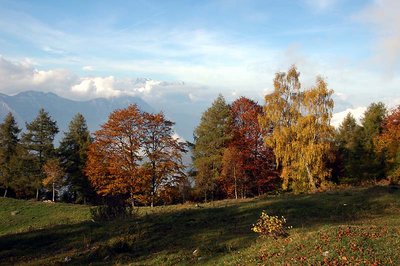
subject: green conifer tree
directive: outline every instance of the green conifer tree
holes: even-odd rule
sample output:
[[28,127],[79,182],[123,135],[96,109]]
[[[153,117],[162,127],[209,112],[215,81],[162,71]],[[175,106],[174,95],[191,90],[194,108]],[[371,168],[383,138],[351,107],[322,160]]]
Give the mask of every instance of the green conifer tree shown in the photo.
[[367,108],[361,121],[362,127],[363,149],[362,170],[360,178],[364,180],[374,180],[382,178],[385,176],[385,171],[384,155],[378,153],[376,148],[374,144],[374,140],[382,131],[383,126],[383,122],[387,112],[385,105],[381,102],[377,103],[373,103]]
[[88,148],[91,142],[90,133],[87,126],[85,118],[82,114],[78,113],[74,117],[70,122],[68,131],[64,133],[64,136],[60,143],[59,153],[61,164],[67,175],[67,182],[70,186],[70,189],[72,193],[72,197],[75,202],[83,202],[84,204],[94,195],[94,191],[90,184],[87,176],[84,171],[86,165]]
[[362,127],[357,124],[355,119],[351,113],[349,113],[342,122],[337,130],[336,135],[336,141],[339,151],[342,156],[343,163],[344,169],[344,177],[349,181],[353,182],[359,180],[359,176],[361,169],[360,165],[361,165],[363,155],[362,136]]
[[213,103],[211,107],[203,113],[200,123],[194,132],[195,145],[193,151],[193,162],[197,172],[196,177],[196,186],[204,193],[205,201],[207,201],[207,193],[211,192],[212,198],[216,189],[216,180],[221,172],[223,155],[228,144],[232,138],[232,120],[229,106],[222,95],[219,95]]
[[43,169],[42,171],[43,166],[47,160],[55,157],[55,151],[53,143],[55,135],[59,132],[57,126],[56,121],[52,120],[49,114],[42,108],[39,112],[38,116],[30,123],[26,123],[27,132],[23,134],[22,139],[23,144],[26,150],[27,149],[29,153],[35,157],[35,164],[32,170],[35,177],[33,181],[34,182],[33,186],[36,190],[36,199],[39,199],[39,191],[41,187],[44,176]]
[[17,151],[17,146],[19,142],[18,134],[22,131],[19,129],[15,120],[12,114],[8,113],[3,122],[0,126],[0,184],[4,189],[4,197],[6,197],[8,190],[12,184],[16,171],[14,162]]

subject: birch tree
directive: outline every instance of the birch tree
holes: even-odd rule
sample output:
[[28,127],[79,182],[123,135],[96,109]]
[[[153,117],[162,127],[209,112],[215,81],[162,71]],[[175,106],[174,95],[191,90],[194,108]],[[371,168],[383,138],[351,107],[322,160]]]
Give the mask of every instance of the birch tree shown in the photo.
[[264,137],[265,144],[273,149],[276,159],[277,166],[282,167],[281,177],[283,180],[283,189],[292,189],[297,192],[304,191],[314,191],[323,184],[326,179],[330,174],[330,170],[326,166],[333,139],[333,129],[330,125],[330,120],[332,116],[333,102],[331,98],[333,91],[328,89],[325,81],[321,78],[317,77],[315,86],[307,90],[301,90],[301,84],[299,80],[300,74],[294,65],[286,72],[276,73],[274,81],[274,91],[270,94],[265,96],[264,114],[260,116],[260,122],[266,133]]

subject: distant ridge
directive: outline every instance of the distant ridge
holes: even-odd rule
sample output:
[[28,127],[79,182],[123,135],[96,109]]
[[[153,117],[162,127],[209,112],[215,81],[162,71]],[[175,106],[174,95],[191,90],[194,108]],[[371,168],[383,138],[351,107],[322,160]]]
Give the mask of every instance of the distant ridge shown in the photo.
[[90,132],[94,132],[102,124],[107,120],[108,116],[113,110],[127,107],[130,104],[137,104],[140,109],[144,111],[151,112],[155,111],[149,104],[139,97],[131,96],[122,96],[110,98],[98,98],[90,100],[80,101],[76,101],[61,97],[51,92],[25,91],[12,96],[6,95],[0,93],[0,119],[2,121],[8,112],[12,112],[18,123],[19,127],[25,130],[25,123],[33,120],[37,115],[40,108],[44,108],[51,116],[56,121],[60,131],[56,138],[56,143],[62,138],[63,134],[68,128],[69,123],[75,114],[79,112],[86,118]]

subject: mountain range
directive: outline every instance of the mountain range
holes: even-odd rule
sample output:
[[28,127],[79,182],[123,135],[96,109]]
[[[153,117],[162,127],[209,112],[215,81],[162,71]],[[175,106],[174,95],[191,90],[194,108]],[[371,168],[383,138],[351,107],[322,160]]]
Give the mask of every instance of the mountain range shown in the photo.
[[110,98],[100,98],[84,101],[77,101],[64,98],[53,93],[49,93],[34,91],[25,91],[12,96],[0,94],[0,116],[1,122],[10,111],[14,115],[20,128],[25,129],[25,123],[29,122],[36,118],[40,108],[44,108],[57,123],[60,132],[56,137],[56,143],[62,138],[64,132],[68,130],[69,123],[76,113],[80,113],[86,118],[89,130],[93,132],[98,129],[107,119],[109,114],[114,110],[124,108],[131,104],[137,104],[142,111],[153,112],[156,110],[139,97],[129,96],[125,96]]
[[[32,121],[37,115],[40,108],[44,108],[57,123],[60,132],[56,137],[56,143],[62,138],[63,134],[68,128],[69,123],[75,114],[79,112],[86,118],[89,129],[92,132],[96,131],[107,119],[109,114],[114,110],[124,108],[131,104],[137,104],[140,109],[147,112],[158,112],[163,111],[168,119],[175,122],[174,130],[177,135],[186,140],[193,141],[193,131],[199,122],[201,114],[206,110],[210,103],[206,101],[191,101],[187,95],[182,93],[166,93],[161,97],[147,97],[146,100],[138,96],[123,95],[114,97],[102,98],[98,98],[87,100],[74,100],[60,96],[51,92],[29,91],[25,91],[11,96],[0,93],[0,121],[2,121],[8,112],[12,112],[18,123],[20,128],[25,129],[25,123]],[[335,105],[335,112],[339,112],[333,119],[337,126],[352,106],[346,101],[334,95]],[[140,80],[135,82],[141,84],[150,80]],[[162,86],[163,91],[167,90],[168,84]]]

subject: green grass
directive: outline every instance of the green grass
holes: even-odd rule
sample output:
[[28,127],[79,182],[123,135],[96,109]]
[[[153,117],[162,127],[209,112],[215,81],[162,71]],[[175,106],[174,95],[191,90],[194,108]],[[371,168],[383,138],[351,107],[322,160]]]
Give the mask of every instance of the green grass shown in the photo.
[[[98,223],[90,220],[88,207],[64,204],[48,204],[5,199],[0,199],[0,264],[41,265],[61,264],[67,256],[71,258],[70,265],[155,265],[353,265],[400,265],[400,191],[384,187],[373,187],[307,195],[292,195],[288,194],[243,200],[228,200],[205,204],[200,209],[192,204],[150,208],[139,208],[137,218]],[[263,209],[274,215],[285,216],[291,228],[288,237],[275,240],[271,238],[260,238],[249,229],[256,221]],[[16,210],[21,211],[12,217],[11,212]],[[195,257],[192,252],[197,249],[198,253]]]
[[75,224],[89,219],[90,217],[89,209],[87,206],[67,204],[57,203],[58,204],[49,203],[45,203],[34,201],[27,201],[4,198],[0,198],[0,236],[7,234],[17,233],[29,231],[36,229],[40,229],[59,224]]

